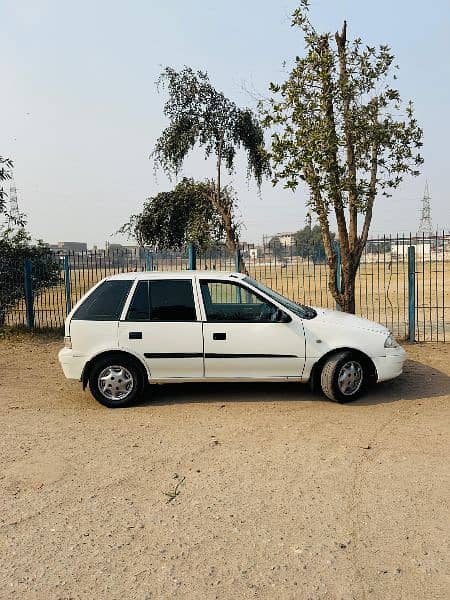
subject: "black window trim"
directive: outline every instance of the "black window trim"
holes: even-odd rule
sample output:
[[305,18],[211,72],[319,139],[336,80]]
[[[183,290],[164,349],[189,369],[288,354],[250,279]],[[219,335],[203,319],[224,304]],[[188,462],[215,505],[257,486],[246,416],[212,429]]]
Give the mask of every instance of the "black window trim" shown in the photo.
[[[135,283],[131,288],[127,300],[124,304],[119,322],[124,323],[146,324],[151,323],[181,324],[184,323],[202,323],[201,315],[198,309],[198,300],[196,303],[196,296],[194,282],[193,278],[183,278],[173,277],[169,278],[163,277],[151,277],[147,278],[136,278]],[[167,321],[159,320],[155,321],[149,320],[133,321],[126,318],[130,306],[133,300],[134,295],[139,283],[146,280],[149,284],[153,281],[181,281],[190,282],[192,290],[196,320],[180,321]]]
[[208,320],[205,305],[203,299],[203,295],[201,291],[201,286],[203,282],[220,283],[228,283],[234,285],[239,285],[243,288],[250,291],[257,297],[278,310],[280,310],[292,318],[291,314],[283,307],[277,306],[272,299],[265,298],[261,293],[245,283],[243,283],[243,280],[237,278],[233,280],[229,279],[209,278],[198,277],[202,307],[206,319],[202,323],[207,323],[228,324],[232,323],[241,324],[281,324],[277,321],[252,321],[244,320],[240,321],[236,320],[222,320],[212,321]]

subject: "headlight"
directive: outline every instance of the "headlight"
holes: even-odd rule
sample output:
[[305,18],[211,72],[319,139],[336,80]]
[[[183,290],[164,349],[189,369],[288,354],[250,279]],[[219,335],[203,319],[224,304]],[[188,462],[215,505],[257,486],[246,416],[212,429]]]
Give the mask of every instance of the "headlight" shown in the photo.
[[384,346],[386,348],[398,348],[399,346],[395,338],[392,334],[390,334],[385,341]]

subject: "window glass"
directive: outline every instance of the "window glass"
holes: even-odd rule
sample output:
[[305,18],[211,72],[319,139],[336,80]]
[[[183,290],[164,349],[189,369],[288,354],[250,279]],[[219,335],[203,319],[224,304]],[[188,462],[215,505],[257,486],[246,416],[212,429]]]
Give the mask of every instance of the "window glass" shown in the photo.
[[126,316],[126,321],[148,321],[150,316],[149,281],[139,281],[136,288]]
[[254,287],[255,287],[274,299],[299,316],[306,319],[312,319],[316,317],[317,313],[315,309],[303,304],[294,302],[260,283],[249,277],[245,277],[245,281],[249,282]]
[[132,281],[128,280],[113,280],[104,282],[91,293],[77,310],[72,318],[78,320],[114,321],[119,319],[123,308],[124,303],[132,285]]
[[233,282],[201,281],[201,288],[203,300],[208,321],[247,322],[270,322],[276,319],[277,308],[251,291]]
[[151,321],[197,321],[191,280],[154,280],[150,282],[150,317]]

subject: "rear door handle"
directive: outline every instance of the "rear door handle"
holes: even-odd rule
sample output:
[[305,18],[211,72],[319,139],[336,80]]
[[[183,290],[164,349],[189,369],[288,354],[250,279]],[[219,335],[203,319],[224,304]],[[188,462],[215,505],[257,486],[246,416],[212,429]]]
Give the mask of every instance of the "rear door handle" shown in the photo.
[[131,331],[130,333],[129,331],[129,339],[142,339],[142,332]]
[[226,340],[226,333],[222,332],[215,332],[217,333],[213,333],[213,340]]

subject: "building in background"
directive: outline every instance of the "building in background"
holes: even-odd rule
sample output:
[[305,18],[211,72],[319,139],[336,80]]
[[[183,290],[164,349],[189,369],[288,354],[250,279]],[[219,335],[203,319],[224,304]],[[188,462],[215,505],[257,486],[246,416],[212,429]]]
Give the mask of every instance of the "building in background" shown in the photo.
[[292,247],[295,243],[295,232],[281,232],[270,235],[263,235],[263,245],[268,245],[273,238],[278,238],[278,239],[283,247]]
[[51,250],[57,253],[81,253],[87,251],[87,243],[83,242],[78,242],[60,241],[56,244],[49,245]]

